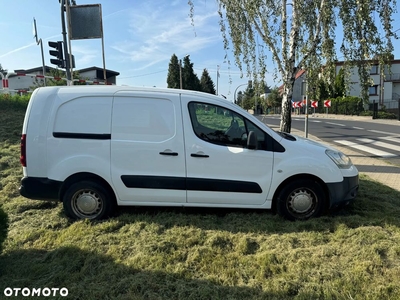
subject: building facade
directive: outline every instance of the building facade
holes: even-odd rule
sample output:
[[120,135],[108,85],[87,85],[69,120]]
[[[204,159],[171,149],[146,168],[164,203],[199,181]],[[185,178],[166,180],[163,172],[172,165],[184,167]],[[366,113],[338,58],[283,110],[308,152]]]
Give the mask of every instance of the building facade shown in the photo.
[[[397,109],[399,104],[400,94],[400,59],[390,61],[390,66],[384,67],[377,63],[372,65],[370,71],[371,82],[372,84],[369,88],[369,104],[378,103],[381,108],[384,106],[387,110]],[[360,77],[359,77],[357,68],[353,67],[350,72],[348,95],[360,97],[361,93]],[[336,65],[336,74],[338,74],[340,69],[344,66],[344,62],[338,62]],[[383,75],[380,74],[382,66],[384,69]]]
[[[380,74],[381,67],[378,63],[372,64],[370,72],[372,86],[369,87],[369,100],[370,106],[374,103],[378,104],[380,109],[384,108],[389,111],[397,112],[399,107],[400,95],[400,59],[395,59],[390,61],[390,66],[385,66],[384,69],[383,75]],[[304,98],[304,84],[306,81],[306,73],[304,70],[300,70],[296,75],[293,90],[292,102],[302,101]],[[361,97],[361,86],[357,68],[353,67],[350,71],[350,78],[348,78],[348,82],[349,88],[347,92],[347,96],[352,96]],[[344,67],[344,62],[336,62],[336,75],[339,74],[340,69]],[[369,106],[367,109],[372,109]],[[283,85],[279,88],[282,89]]]
[[[34,86],[38,83],[42,85],[45,79],[40,77],[43,73],[43,67],[36,67],[38,68],[26,69],[19,69],[14,71],[15,75],[10,75],[8,78],[8,89],[11,91],[29,91]],[[90,85],[90,82],[95,82],[104,83],[104,72],[103,68],[93,67],[77,70],[76,70],[79,74],[81,79],[86,80]],[[110,70],[106,70],[105,75],[106,73],[107,84],[116,85],[116,78],[120,73]],[[57,70],[51,67],[45,66],[45,73],[48,74],[53,70]],[[65,80],[65,76],[59,80]],[[1,88],[5,88],[2,85]]]

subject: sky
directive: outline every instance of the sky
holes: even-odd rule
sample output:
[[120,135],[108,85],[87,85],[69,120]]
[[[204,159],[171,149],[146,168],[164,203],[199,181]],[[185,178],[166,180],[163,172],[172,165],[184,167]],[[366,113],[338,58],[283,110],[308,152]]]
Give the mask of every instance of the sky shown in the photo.
[[[121,73],[117,78],[117,85],[145,86],[167,87],[168,66],[173,53],[181,60],[188,54],[196,73],[200,79],[203,70],[207,69],[216,87],[218,93],[233,101],[235,92],[245,89],[249,79],[235,66],[233,52],[225,52],[219,25],[218,3],[214,0],[195,1],[195,18],[193,27],[189,14],[190,8],[186,0],[149,0],[145,1],[133,0],[76,0],[76,5],[93,4],[101,4],[104,42],[105,68]],[[35,17],[38,36],[43,42],[45,64],[51,67],[48,41],[62,41],[61,12],[59,1],[55,0],[0,0],[0,65],[9,71],[33,68],[42,66],[41,49],[37,44],[33,32],[33,20]],[[77,70],[95,66],[103,68],[102,39],[86,39],[84,40],[71,40],[71,47]],[[269,86],[277,86],[280,82],[274,82],[273,73],[267,73],[265,80]],[[400,28],[400,17],[394,23],[394,29]],[[269,70],[273,70],[272,62],[267,62]],[[217,66],[221,77],[217,78]],[[400,56],[395,54],[396,59]]]
[[[233,53],[228,53],[231,63],[227,62],[219,25],[218,7],[216,1],[212,0],[199,1],[196,5],[194,27],[189,16],[190,8],[186,0],[151,0],[147,1],[129,0],[84,0],[77,0],[76,5],[93,4],[101,4],[103,22],[105,63],[106,68],[121,73],[117,78],[117,85],[168,87],[166,82],[170,60],[173,53],[181,60],[188,54],[199,79],[203,71],[207,69],[216,87],[218,82],[218,94],[233,99],[235,90],[244,90],[247,86],[237,87],[248,82],[246,77],[241,78],[241,73],[234,63]],[[48,41],[62,41],[62,36],[60,3],[56,0],[14,0],[10,1],[0,0],[0,64],[10,72],[19,69],[28,69],[42,66],[41,47],[37,45],[33,32],[33,21],[35,17],[38,36],[43,42],[45,65],[56,67],[50,61]],[[84,40],[71,40],[71,47],[77,70],[94,66],[103,68],[102,39],[86,39]],[[220,76],[217,81],[217,65]]]

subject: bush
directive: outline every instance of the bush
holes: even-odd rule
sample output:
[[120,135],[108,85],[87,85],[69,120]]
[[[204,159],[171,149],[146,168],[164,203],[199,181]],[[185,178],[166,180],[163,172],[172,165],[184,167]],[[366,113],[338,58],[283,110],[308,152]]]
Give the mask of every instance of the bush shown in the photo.
[[378,119],[397,119],[397,116],[393,113],[386,112],[384,111],[379,111],[378,114]]
[[360,116],[372,116],[373,114],[373,112],[368,110],[369,111],[364,111],[360,112]]
[[29,102],[30,96],[30,94],[21,96],[19,95],[12,95],[12,96],[8,94],[0,94],[0,102],[1,108],[12,108],[23,109],[25,110]]
[[358,97],[352,96],[347,96],[345,97],[340,97],[333,99],[331,99],[331,106],[334,114],[355,115],[360,115],[360,113],[364,111],[362,99]]

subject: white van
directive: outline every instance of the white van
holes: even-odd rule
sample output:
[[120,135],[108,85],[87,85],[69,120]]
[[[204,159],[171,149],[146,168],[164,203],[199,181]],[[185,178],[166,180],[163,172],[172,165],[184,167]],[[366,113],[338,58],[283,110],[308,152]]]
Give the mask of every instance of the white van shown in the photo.
[[349,203],[356,197],[359,182],[358,171],[347,156],[337,150],[313,141],[288,134],[276,132],[236,105],[213,95],[185,90],[123,87],[117,86],[38,87],[33,93],[26,112],[21,139],[21,161],[24,176],[21,183],[20,192],[26,198],[62,201],[66,215],[74,219],[101,219],[111,215],[116,206],[156,206],[223,207],[261,209],[275,209],[280,215],[291,220],[315,217],[330,208]]

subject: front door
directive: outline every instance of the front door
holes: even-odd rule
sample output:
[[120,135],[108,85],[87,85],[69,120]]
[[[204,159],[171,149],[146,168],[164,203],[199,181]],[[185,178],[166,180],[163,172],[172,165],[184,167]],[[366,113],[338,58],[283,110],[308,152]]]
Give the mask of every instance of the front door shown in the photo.
[[[185,138],[187,173],[187,201],[190,203],[243,206],[255,206],[264,204],[271,184],[273,163],[273,152],[266,151],[266,137],[264,132],[239,113],[221,106],[193,98],[182,100],[182,105],[185,127]],[[246,148],[247,137],[250,130],[256,132],[258,140],[258,149],[252,150]]]

